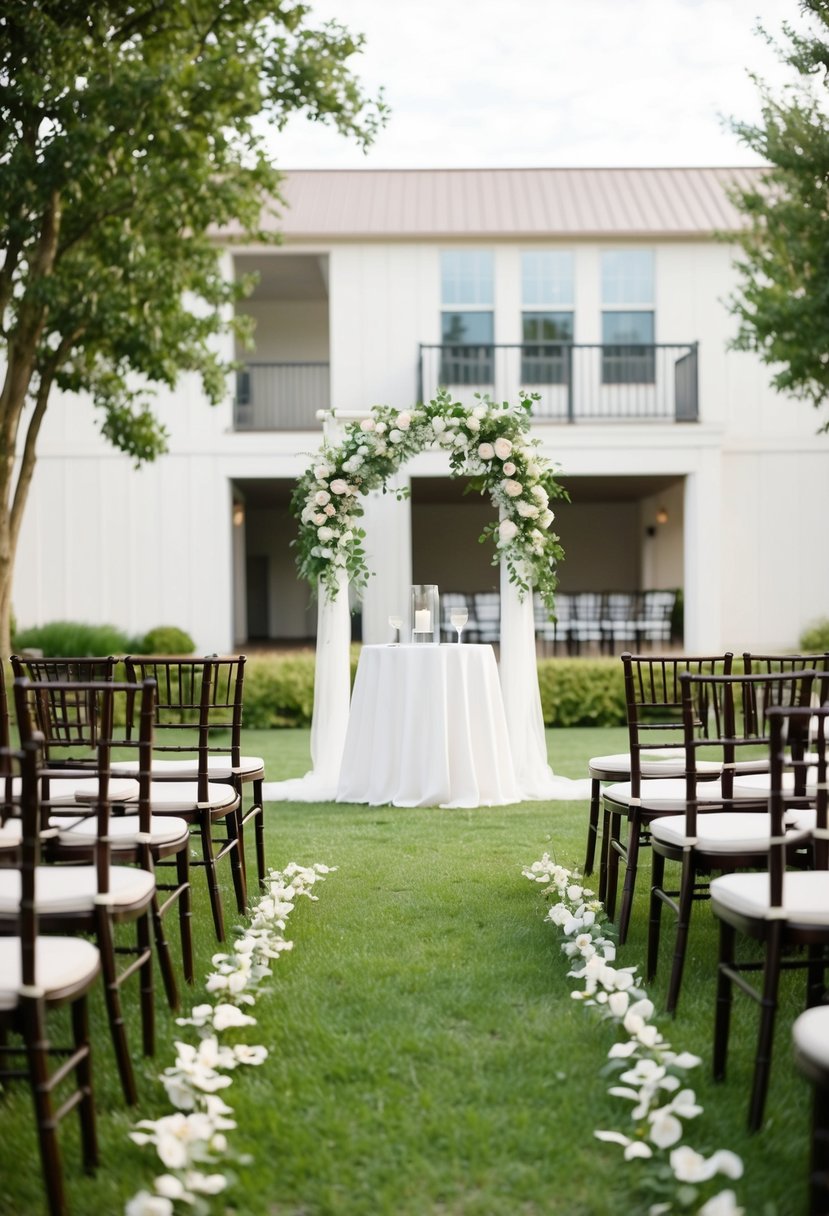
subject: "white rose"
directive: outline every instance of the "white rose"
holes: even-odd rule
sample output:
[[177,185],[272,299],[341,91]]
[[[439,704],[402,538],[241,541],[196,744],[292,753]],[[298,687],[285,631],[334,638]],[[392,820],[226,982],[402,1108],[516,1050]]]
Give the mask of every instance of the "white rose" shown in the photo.
[[480,430],[480,422],[474,415],[470,415],[466,420],[466,426],[469,431],[475,433]]
[[494,447],[495,455],[502,460],[507,460],[513,449],[513,443],[506,438],[500,437],[495,440]]
[[517,505],[518,514],[524,518],[535,518],[538,514],[538,508],[529,503],[521,501]]
[[336,515],[336,510],[334,506],[330,503],[324,507],[324,516],[330,517]]
[[521,495],[523,491],[523,485],[515,480],[507,479],[502,483],[505,493],[510,497],[517,497]]
[[446,430],[446,424],[443,418],[438,416],[432,419],[431,425],[435,434],[439,435]]
[[393,428],[389,433],[389,441],[394,444],[400,443],[403,439],[403,432],[397,428]]
[[375,421],[371,418],[366,418],[360,421],[360,429],[366,433],[373,431],[375,428]]
[[315,525],[320,526],[324,524],[326,520],[326,515],[323,513],[318,513],[313,516],[313,521]]
[[412,419],[410,413],[403,411],[398,414],[396,421],[397,428],[402,431],[408,430],[410,428]]
[[381,456],[386,454],[388,450],[388,446],[385,441],[381,441],[376,444],[375,449],[375,454]]
[[503,471],[506,477],[511,477],[515,474],[516,470],[516,466],[511,462],[506,462],[503,466]]
[[339,539],[340,546],[345,546],[349,544],[353,539],[353,535],[351,531],[346,531],[342,533]]
[[554,521],[555,516],[553,510],[546,509],[541,513],[539,521],[542,528],[548,529]]
[[468,445],[469,441],[468,437],[460,431],[454,436],[454,446],[459,447],[463,447]]
[[381,435],[385,433],[388,428],[386,423],[379,421],[376,425],[375,429],[376,433]]
[[537,501],[544,507],[546,507],[549,501],[548,495],[545,489],[540,484],[532,487],[532,492]]
[[478,455],[483,460],[492,460],[495,454],[495,449],[490,443],[481,443],[478,448]]
[[508,542],[514,539],[518,531],[517,525],[509,519],[505,519],[500,522],[499,527],[499,537],[501,541]]
[[323,480],[330,476],[331,470],[326,464],[317,465],[314,470],[315,477],[319,480]]
[[323,506],[330,501],[330,494],[324,490],[319,490],[314,496],[314,502],[318,505]]
[[331,482],[330,488],[332,493],[338,495],[343,495],[348,493],[348,486],[345,480],[341,479],[336,479]]
[[486,407],[482,405],[478,405],[473,408],[472,414],[475,418],[479,420],[483,419],[486,415],[487,411]]

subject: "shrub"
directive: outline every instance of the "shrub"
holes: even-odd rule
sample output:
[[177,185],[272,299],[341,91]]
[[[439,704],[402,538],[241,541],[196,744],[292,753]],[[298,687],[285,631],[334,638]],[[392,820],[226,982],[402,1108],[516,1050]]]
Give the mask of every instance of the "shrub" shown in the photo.
[[163,656],[180,655],[184,656],[193,654],[195,647],[195,643],[188,633],[174,626],[158,626],[149,631],[142,640],[138,652],[142,654]]
[[314,673],[315,658],[313,652],[304,652],[294,655],[274,655],[248,659],[245,672],[244,726],[253,729],[305,726],[310,725],[313,707]]
[[40,650],[45,658],[58,657],[87,657],[123,654],[130,649],[131,642],[127,635],[112,625],[96,625],[67,621],[54,621],[41,626],[17,631],[13,638],[13,646],[16,651],[29,650]]
[[829,617],[824,617],[814,621],[802,633],[800,639],[800,648],[805,653],[829,652]]

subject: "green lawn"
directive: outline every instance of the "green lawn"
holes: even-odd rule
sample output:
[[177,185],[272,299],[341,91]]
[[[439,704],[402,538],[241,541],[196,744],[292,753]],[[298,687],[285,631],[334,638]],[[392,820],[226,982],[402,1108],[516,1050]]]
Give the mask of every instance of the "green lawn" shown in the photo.
[[[296,946],[277,963],[271,990],[259,999],[250,1041],[266,1043],[272,1053],[263,1068],[238,1070],[227,1098],[238,1114],[232,1144],[252,1157],[215,1211],[250,1216],[597,1216],[648,1211],[636,1192],[637,1163],[623,1164],[620,1149],[593,1140],[595,1127],[623,1127],[627,1104],[607,1096],[602,1069],[614,1032],[570,998],[571,981],[553,927],[544,924],[541,892],[521,876],[521,867],[549,851],[568,867],[583,861],[587,804],[562,802],[473,810],[370,808],[359,805],[268,805],[268,862],[279,869],[292,860],[340,867],[319,889],[319,903],[301,902],[288,926]],[[766,1129],[751,1138],[744,1131],[755,1017],[743,1001],[736,1008],[731,1076],[721,1087],[709,1080],[715,936],[706,905],[694,926],[686,985],[677,1018],[661,1026],[676,1048],[697,1052],[706,1062],[692,1079],[706,1113],[689,1125],[686,1142],[703,1151],[726,1146],[743,1156],[747,1176],[736,1186],[747,1213],[792,1216],[804,1211],[809,1090],[792,1068],[788,1034],[794,993],[781,1020]],[[93,1181],[77,1169],[73,1127],[64,1126],[66,1173],[73,1212],[113,1214],[157,1172],[151,1149],[137,1149],[126,1136],[133,1118],[120,1101],[103,1015],[95,1008],[95,1048],[103,1166]],[[12,1091],[0,1105],[3,1216],[44,1210],[35,1170],[11,1168],[14,1161],[31,1162],[35,1151],[28,1093]],[[588,756],[625,749],[625,731],[561,730],[548,735],[550,762],[563,775],[583,777]],[[269,781],[300,774],[308,768],[308,731],[246,732],[245,752],[265,755]],[[176,1029],[168,1013],[159,1012],[160,1051],[140,1068],[142,1104],[135,1117],[154,1117],[169,1110],[155,1076],[169,1062]],[[213,949],[207,904],[197,887],[198,976],[205,975]],[[623,964],[644,962],[644,880],[629,942],[619,958]],[[664,993],[667,952],[652,996],[658,1005]],[[198,985],[192,1003],[205,999]]]

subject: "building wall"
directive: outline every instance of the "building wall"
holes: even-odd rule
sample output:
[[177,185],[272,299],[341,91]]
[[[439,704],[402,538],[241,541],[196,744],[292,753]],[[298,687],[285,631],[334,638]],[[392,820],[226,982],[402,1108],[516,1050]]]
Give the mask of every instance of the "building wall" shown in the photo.
[[[828,436],[815,434],[820,417],[809,407],[776,396],[768,386],[768,371],[752,357],[727,350],[734,326],[724,304],[734,284],[728,248],[710,241],[665,241],[656,250],[656,334],[658,342],[700,341],[700,423],[544,425],[535,428],[544,452],[577,487],[578,476],[657,475],[673,479],[670,523],[647,543],[644,528],[658,501],[560,506],[560,532],[569,557],[561,572],[561,587],[648,583],[686,587],[686,643],[690,649],[790,647],[810,620],[829,613],[829,568],[816,556],[820,524],[829,517]],[[101,441],[96,414],[84,400],[56,400],[48,412],[15,574],[14,607],[21,626],[62,618],[112,622],[133,633],[170,622],[190,630],[200,650],[223,650],[238,642],[239,559],[234,564],[231,485],[237,479],[297,477],[321,443],[319,433],[234,434],[231,399],[215,410],[205,405],[196,379],[186,376],[174,396],[161,394],[158,408],[170,432],[169,454],[140,471]],[[419,343],[440,341],[440,246],[402,242],[302,248],[330,255],[329,338],[333,405],[345,410],[364,410],[379,402],[409,407],[415,398]],[[368,547],[374,570],[363,613],[366,637],[386,638],[387,618],[412,577],[411,506],[386,497],[367,506]],[[258,315],[257,356],[263,358],[323,358],[324,303],[248,305]],[[283,515],[249,522],[270,558],[275,627],[305,630],[307,621],[285,538],[294,525]],[[496,342],[520,338],[520,251],[532,245],[517,239],[499,244],[496,254]],[[589,343],[600,338],[599,242],[572,244],[576,254],[576,341]],[[434,539],[466,524],[423,507],[417,526]],[[446,476],[443,454],[428,453],[412,464],[411,475]],[[449,578],[464,572],[453,563]]]

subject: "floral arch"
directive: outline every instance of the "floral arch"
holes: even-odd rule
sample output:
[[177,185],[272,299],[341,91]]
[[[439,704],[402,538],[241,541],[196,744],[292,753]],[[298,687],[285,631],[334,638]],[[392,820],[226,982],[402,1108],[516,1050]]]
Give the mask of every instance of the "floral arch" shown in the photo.
[[501,567],[501,647],[500,676],[513,762],[522,798],[583,798],[589,796],[589,783],[556,778],[548,764],[536,665],[533,590],[538,592],[549,611],[553,612],[557,565],[563,556],[550,502],[568,496],[556,479],[554,467],[539,451],[539,442],[530,436],[531,395],[523,393],[517,406],[496,403],[480,395],[471,406],[463,405],[444,391],[427,403],[402,411],[375,405],[364,417],[348,423],[338,444],[326,441],[298,482],[291,502],[300,525],[296,542],[298,571],[319,590],[317,645],[311,743],[312,769],[305,777],[270,785],[268,796],[277,800],[313,801],[334,799],[345,745],[350,699],[350,621],[348,596],[340,593],[349,582],[362,591],[369,576],[360,521],[364,511],[361,499],[372,491],[382,490],[408,460],[435,446],[447,451],[452,477],[466,477],[470,489],[489,496],[497,513],[479,540],[495,542],[493,564]]
[[550,529],[555,517],[549,502],[567,495],[557,481],[553,467],[538,451],[539,443],[529,435],[532,396],[522,395],[519,405],[496,404],[486,397],[477,397],[475,405],[465,406],[443,391],[434,399],[409,411],[376,405],[365,418],[348,424],[342,440],[336,447],[325,444],[297,484],[291,507],[299,519],[298,568],[303,576],[335,597],[343,574],[361,591],[369,576],[359,521],[364,512],[359,497],[377,489],[385,492],[387,483],[407,461],[428,448],[439,447],[448,451],[451,477],[466,477],[470,488],[489,496],[498,514],[479,539],[495,541],[494,566],[504,559],[511,580],[523,594],[534,587],[552,613],[557,580],[556,568],[563,555],[558,536]]

